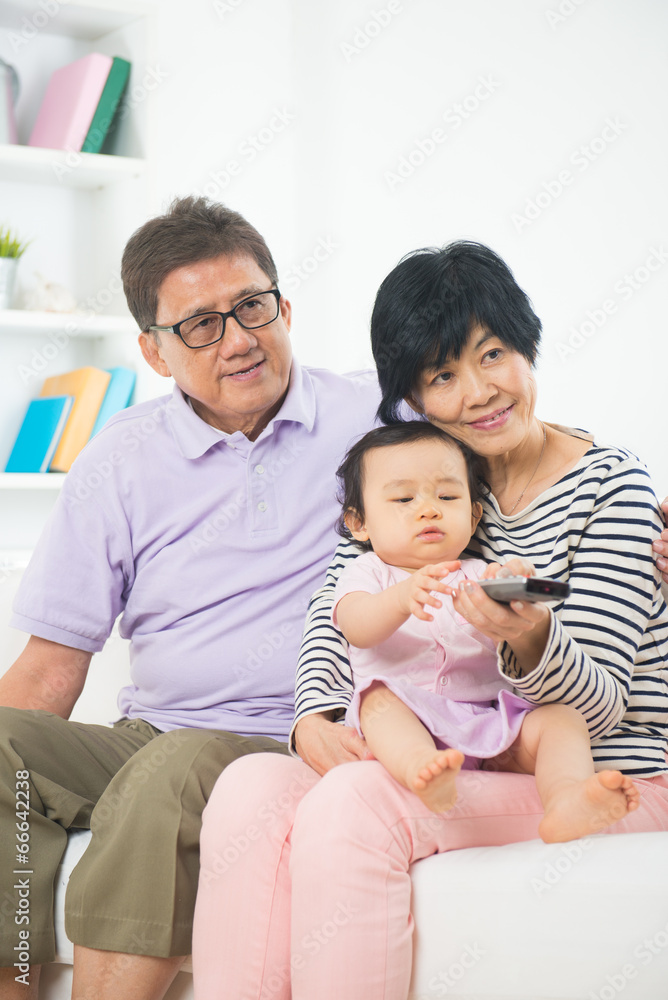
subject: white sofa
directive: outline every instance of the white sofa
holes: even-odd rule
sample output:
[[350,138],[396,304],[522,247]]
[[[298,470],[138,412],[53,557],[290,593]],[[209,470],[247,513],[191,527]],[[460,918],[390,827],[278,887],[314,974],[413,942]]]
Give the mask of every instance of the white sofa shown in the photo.
[[[539,841],[501,847],[473,848],[431,857],[413,865],[415,936],[415,958],[411,1000],[434,1000],[441,997],[465,997],[469,1000],[628,1000],[668,1000],[668,832],[596,837],[563,845],[545,845]],[[58,963],[44,969],[39,1000],[70,1000],[72,947],[64,932],[63,906],[66,883],[91,834],[77,830],[70,837],[55,889]],[[189,962],[170,988],[167,1000],[193,1000],[192,979]]]
[[[568,845],[544,845],[540,841],[494,848],[474,848],[427,858],[414,866],[415,958],[411,1000],[457,997],[479,1000],[668,1000],[668,832],[619,836],[602,836]],[[94,656],[86,686],[72,716],[80,721],[106,723],[115,716],[115,695],[128,676],[127,644],[114,634],[101,654]],[[72,948],[64,933],[63,906],[66,883],[90,836],[86,831],[72,833],[58,876],[56,907],[58,962],[42,970],[41,1000],[70,1000]],[[27,637],[1,626],[2,652],[1,672],[17,656]],[[192,975],[181,971],[168,994],[168,1000],[192,1000]],[[6,585],[0,594],[0,620],[8,619],[12,588]]]

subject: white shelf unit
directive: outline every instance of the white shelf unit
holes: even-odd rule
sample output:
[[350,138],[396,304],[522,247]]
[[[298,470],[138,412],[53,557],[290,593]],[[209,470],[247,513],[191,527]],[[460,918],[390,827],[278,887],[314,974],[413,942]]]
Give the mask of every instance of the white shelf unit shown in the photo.
[[59,490],[65,478],[66,473],[2,473],[0,477],[0,490],[17,490],[21,491],[30,490]]
[[[92,312],[84,313],[59,313],[12,309],[0,310],[0,336],[10,336],[24,332],[29,334],[56,333],[70,337],[115,337],[137,333],[136,322],[129,316],[120,316],[100,315]],[[0,340],[0,352],[3,344]]]
[[[37,282],[36,275],[66,287],[78,302],[77,314],[35,312],[18,308],[0,311],[0,471],[4,466],[30,400],[39,394],[44,378],[85,365],[104,367],[121,364],[137,370],[136,400],[167,391],[142,361],[136,342],[137,328],[128,313],[119,278],[121,252],[129,236],[150,214],[148,91],[140,86],[151,66],[153,23],[157,8],[154,0],[80,0],[46,5],[38,0],[0,0],[0,57],[15,67],[21,84],[17,107],[18,145],[0,145],[0,222],[31,243],[18,265],[19,296]],[[103,155],[30,147],[27,143],[52,70],[94,51],[128,59],[133,65],[119,125]],[[0,559],[32,549],[64,477],[50,473],[26,476],[0,473]]]
[[146,162],[140,158],[96,153],[78,153],[75,157],[67,151],[46,149],[24,145],[12,145],[0,144],[0,171],[4,183],[22,183],[51,185],[55,188],[60,186],[68,188],[97,189],[127,178],[140,178],[145,174]]

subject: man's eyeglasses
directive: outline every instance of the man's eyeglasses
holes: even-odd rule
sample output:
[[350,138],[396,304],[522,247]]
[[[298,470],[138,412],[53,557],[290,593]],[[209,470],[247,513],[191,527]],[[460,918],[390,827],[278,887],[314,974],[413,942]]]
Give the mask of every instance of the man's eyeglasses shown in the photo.
[[277,288],[246,297],[227,313],[209,312],[191,316],[171,326],[150,326],[147,332],[169,332],[177,334],[188,348],[197,349],[209,346],[221,340],[224,335],[227,318],[233,317],[240,326],[249,330],[260,328],[273,322],[279,315],[279,302],[281,294]]

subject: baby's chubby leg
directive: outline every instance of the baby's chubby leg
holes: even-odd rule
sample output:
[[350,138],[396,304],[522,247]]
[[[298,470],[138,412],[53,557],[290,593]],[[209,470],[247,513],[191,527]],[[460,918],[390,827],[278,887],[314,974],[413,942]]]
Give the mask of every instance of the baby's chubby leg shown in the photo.
[[442,812],[451,808],[456,802],[455,780],[464,761],[464,755],[455,749],[438,750],[431,735],[409,707],[383,684],[378,682],[362,695],[360,707],[360,725],[370,750],[396,780],[419,796],[428,808],[435,812]]
[[640,794],[630,777],[616,770],[595,771],[592,757],[588,730],[583,716],[576,710],[564,705],[550,705],[538,708],[525,717],[520,736],[513,748],[513,756],[518,769],[535,774],[537,787],[546,813],[538,828],[544,842],[564,842],[600,832],[639,807]]

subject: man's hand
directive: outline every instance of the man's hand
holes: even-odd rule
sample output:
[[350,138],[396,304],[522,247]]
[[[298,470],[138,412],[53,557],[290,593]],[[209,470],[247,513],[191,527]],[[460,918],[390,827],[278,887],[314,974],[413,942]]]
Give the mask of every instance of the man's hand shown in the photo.
[[365,741],[360,737],[354,729],[331,721],[331,713],[318,713],[305,716],[297,723],[295,730],[295,747],[301,759],[318,773],[322,775],[336,765],[356,760],[373,759]]
[[[657,566],[662,574],[664,583],[668,585],[668,528],[661,533],[660,539],[653,541],[653,548],[658,556],[657,561]],[[661,507],[666,524],[668,524],[668,496],[662,502]]]

